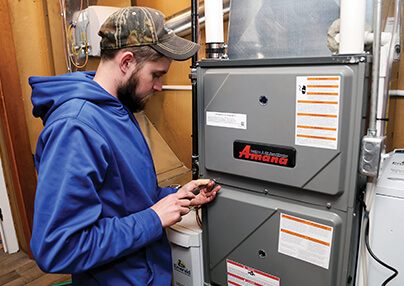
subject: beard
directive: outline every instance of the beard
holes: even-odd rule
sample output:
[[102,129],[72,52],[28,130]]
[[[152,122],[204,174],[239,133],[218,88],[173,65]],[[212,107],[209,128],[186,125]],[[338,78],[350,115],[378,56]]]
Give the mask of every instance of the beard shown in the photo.
[[126,83],[122,84],[118,87],[117,92],[118,98],[121,102],[124,105],[128,108],[130,112],[135,113],[142,111],[144,109],[149,96],[142,98],[136,95],[136,88],[138,84],[139,80],[138,77],[138,73],[139,72],[135,71],[133,73]]

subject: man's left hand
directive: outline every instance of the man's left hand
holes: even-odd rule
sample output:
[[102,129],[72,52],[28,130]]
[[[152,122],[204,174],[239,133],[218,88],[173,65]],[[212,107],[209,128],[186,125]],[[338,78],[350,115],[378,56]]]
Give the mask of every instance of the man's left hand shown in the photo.
[[[188,192],[190,193],[189,197],[193,197],[191,200],[191,204],[192,206],[204,204],[208,203],[214,200],[218,191],[219,191],[221,187],[219,186],[215,186],[215,182],[213,180],[207,179],[197,179],[199,180],[195,180],[191,181],[183,186],[183,187],[179,189],[179,192]],[[198,189],[199,188],[201,189],[200,190],[199,194],[195,195],[192,192]]]

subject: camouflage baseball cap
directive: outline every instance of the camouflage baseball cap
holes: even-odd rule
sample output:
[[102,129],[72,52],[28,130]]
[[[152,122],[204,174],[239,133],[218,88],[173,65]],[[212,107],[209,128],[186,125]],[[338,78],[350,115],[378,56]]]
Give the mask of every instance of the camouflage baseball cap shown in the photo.
[[164,14],[157,10],[150,8],[133,6],[120,9],[115,12],[103,23],[98,33],[101,37],[100,46],[102,50],[113,49],[118,49],[130,47],[148,45],[162,54],[172,59],[180,61],[185,60],[193,56],[201,46],[188,40],[182,38],[178,36],[170,29],[165,26],[164,21]]

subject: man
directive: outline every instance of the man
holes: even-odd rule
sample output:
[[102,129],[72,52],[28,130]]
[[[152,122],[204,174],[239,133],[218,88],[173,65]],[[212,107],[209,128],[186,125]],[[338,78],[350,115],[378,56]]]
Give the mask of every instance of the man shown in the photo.
[[[34,116],[43,118],[44,128],[38,140],[35,158],[38,174],[38,180],[31,247],[33,255],[41,269],[48,272],[72,273],[72,285],[171,285],[171,252],[164,228],[181,220],[181,216],[187,214],[190,206],[212,202],[220,187],[213,188],[214,182],[207,180],[191,181],[179,190],[158,187],[153,163],[150,151],[137,122],[132,113],[141,110],[152,92],[162,90],[162,77],[168,70],[172,60],[184,60],[190,57],[199,49],[199,45],[178,37],[164,26],[164,14],[151,8],[129,7],[119,10],[110,16],[100,29],[102,56],[97,72],[80,72],[52,77],[31,77],[33,112]],[[205,185],[198,196],[190,191]]]

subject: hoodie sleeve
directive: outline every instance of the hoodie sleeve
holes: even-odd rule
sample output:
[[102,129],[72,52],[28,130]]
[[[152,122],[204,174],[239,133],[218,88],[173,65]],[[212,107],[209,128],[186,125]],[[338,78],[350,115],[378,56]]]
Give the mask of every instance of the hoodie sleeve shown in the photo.
[[106,140],[98,133],[90,127],[76,119],[58,120],[44,129],[38,142],[36,160],[38,171],[38,181],[35,205],[35,211],[31,244],[31,249],[34,257],[41,269],[46,272],[77,273],[109,262],[129,254],[157,240],[162,236],[163,230],[157,214],[151,208],[121,217],[100,217],[102,209],[102,202],[97,192],[103,185],[109,166],[110,151]]
[[158,198],[159,200],[165,197],[166,196],[177,192],[179,190],[170,187],[166,187],[164,188],[158,187],[157,192]]

